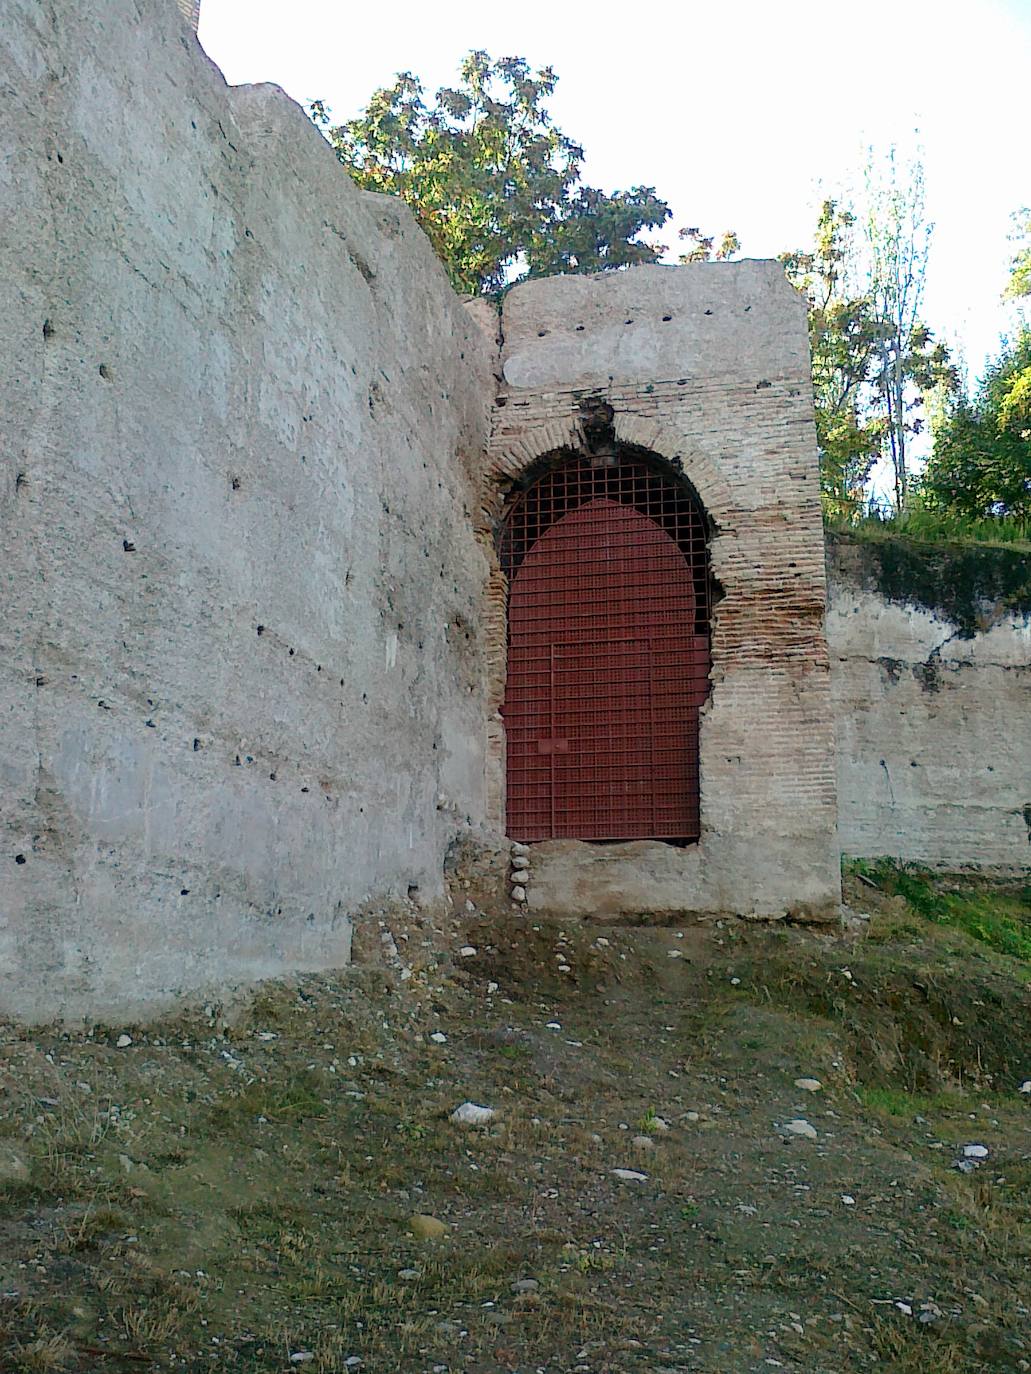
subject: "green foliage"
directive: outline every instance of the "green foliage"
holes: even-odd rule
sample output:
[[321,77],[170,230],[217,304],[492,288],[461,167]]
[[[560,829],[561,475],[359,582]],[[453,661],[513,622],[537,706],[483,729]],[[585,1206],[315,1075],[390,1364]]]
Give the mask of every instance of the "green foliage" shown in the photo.
[[851,520],[828,518],[826,527],[833,532],[846,532],[862,540],[903,539],[932,544],[968,544],[1018,548],[1031,553],[1031,521],[1004,517],[979,518],[925,504],[921,493],[901,515],[893,515],[885,519],[872,514]]
[[313,102],[311,112],[355,182],[363,188],[401,196],[411,207],[445,265],[456,289],[468,293],[497,292],[518,272],[536,276],[572,271],[587,272],[658,261],[666,247],[641,240],[641,233],[663,226],[671,210],[651,187],[639,186],[609,194],[580,182],[584,150],[555,126],[545,105],[558,80],[551,66],[534,72],[522,58],[495,58],[475,50],[461,64],[459,85],[438,91],[432,103],[427,103],[422,82],[409,71],[399,75],[392,86],[377,90],[359,116],[334,127],[322,102]]
[[864,485],[879,454],[884,435],[883,419],[870,411],[869,392],[881,330],[870,294],[856,287],[853,267],[855,215],[830,198],[821,205],[812,249],[780,255],[789,279],[807,298],[817,436],[821,459],[821,489],[826,513],[839,518],[852,519],[861,505]]
[[926,920],[961,931],[974,940],[998,952],[1031,963],[1031,887],[1017,892],[972,883],[949,892],[928,871],[885,858],[864,866],[864,873],[886,894],[902,896],[911,908]]
[[933,452],[922,484],[927,502],[941,510],[979,518],[998,516],[1026,521],[1031,519],[1031,330],[1025,327],[988,368],[973,398],[959,398],[936,431]]
[[1015,236],[1018,246],[1018,251],[1013,261],[1010,281],[1005,292],[1006,297],[1017,299],[1031,296],[1031,212],[1025,210],[1014,216],[1017,223],[1017,232]]
[[923,395],[934,388],[954,389],[957,378],[944,345],[937,343],[919,316],[929,231],[922,218],[922,178],[918,165],[913,169],[914,183],[909,189],[900,188],[892,152],[885,184],[870,193],[870,208],[864,222],[832,198],[822,203],[811,250],[781,254],[788,277],[807,298],[817,436],[821,459],[821,493],[826,516],[847,522],[859,518],[871,468],[884,452],[890,456],[895,474],[896,510],[904,507],[908,488],[906,441],[923,429]]

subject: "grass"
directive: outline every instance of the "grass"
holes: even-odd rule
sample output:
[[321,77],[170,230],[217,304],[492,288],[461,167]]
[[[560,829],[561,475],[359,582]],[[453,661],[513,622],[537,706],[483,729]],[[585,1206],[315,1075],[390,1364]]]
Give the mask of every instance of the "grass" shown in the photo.
[[982,544],[1031,551],[1031,522],[1015,518],[978,518],[924,509],[913,509],[899,516],[884,519],[874,516],[867,516],[851,521],[838,517],[827,517],[827,528],[870,540],[900,537],[930,543]]
[[848,870],[875,884],[886,895],[902,897],[915,914],[926,921],[958,931],[997,952],[1031,964],[1031,886],[1011,887],[988,884],[971,879],[951,887],[928,870],[886,859],[873,861],[853,861]]

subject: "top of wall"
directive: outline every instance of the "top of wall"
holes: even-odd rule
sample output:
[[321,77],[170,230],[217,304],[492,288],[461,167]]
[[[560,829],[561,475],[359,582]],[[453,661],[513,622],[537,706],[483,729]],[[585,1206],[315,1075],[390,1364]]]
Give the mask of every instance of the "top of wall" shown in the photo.
[[704,378],[761,380],[808,375],[809,365],[804,298],[790,286],[779,263],[771,260],[748,260],[731,263],[700,263],[681,266],[646,265],[618,272],[533,279],[517,285],[503,300],[503,374],[510,387],[530,388]]
[[832,583],[879,593],[887,601],[919,607],[955,624],[963,638],[968,638],[1006,616],[1031,617],[1031,559],[1021,551],[992,545],[926,541],[900,536],[861,537],[840,531],[828,531],[826,539],[828,573]]

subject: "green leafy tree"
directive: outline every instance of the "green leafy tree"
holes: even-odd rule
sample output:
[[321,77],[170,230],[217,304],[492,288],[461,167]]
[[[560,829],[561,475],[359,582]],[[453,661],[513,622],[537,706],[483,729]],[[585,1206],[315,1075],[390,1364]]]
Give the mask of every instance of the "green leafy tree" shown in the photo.
[[[961,396],[953,402],[936,431],[934,448],[922,483],[926,502],[940,509],[976,517],[1011,517],[1031,520],[1031,328],[1022,320],[1014,341],[1005,343],[996,359],[989,365],[973,397]],[[1031,297],[1031,218],[1025,210],[1016,216],[1018,248],[1004,296],[1019,303]]]
[[995,516],[1031,519],[1031,329],[1023,328],[1013,344],[1005,346],[997,359],[989,366],[973,397],[957,399],[935,434],[934,448],[922,483],[925,500],[935,508],[980,518]]
[[523,58],[492,59],[485,51],[473,51],[462,62],[458,86],[441,89],[429,103],[421,81],[408,71],[399,75],[393,85],[376,91],[358,117],[334,126],[323,103],[314,101],[310,111],[352,177],[362,188],[399,195],[410,205],[460,292],[496,292],[516,276],[610,269],[657,261],[667,249],[640,236],[659,228],[671,217],[669,207],[651,187],[639,186],[609,194],[580,182],[584,150],[555,126],[545,105],[558,80],[551,66],[534,72]]
[[1017,299],[1031,297],[1031,211],[1023,210],[1015,214],[1016,232],[1013,236],[1018,245],[1018,251],[1013,260],[1010,281],[1004,293],[1006,297]]
[[858,284],[855,263],[855,215],[830,198],[821,205],[812,249],[780,255],[788,277],[807,298],[817,436],[821,461],[821,490],[826,513],[838,518],[852,519],[862,505],[864,485],[880,452],[885,430],[883,419],[871,408],[871,383],[875,372],[882,331],[870,292]]

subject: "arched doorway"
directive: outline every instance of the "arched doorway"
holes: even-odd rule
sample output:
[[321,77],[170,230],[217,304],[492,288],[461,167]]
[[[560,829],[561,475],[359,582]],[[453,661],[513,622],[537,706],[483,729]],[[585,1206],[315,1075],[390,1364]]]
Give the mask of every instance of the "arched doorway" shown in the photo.
[[503,712],[507,746],[507,833],[526,842],[560,837],[599,841],[655,839],[684,843],[700,835],[699,713],[708,691],[710,602],[704,515],[688,487],[643,458],[626,456],[604,465],[579,456],[551,468],[518,495],[509,509],[500,540],[501,566],[509,578],[508,665]]

